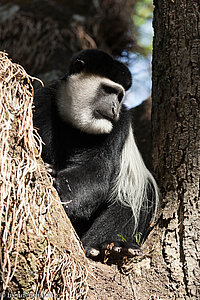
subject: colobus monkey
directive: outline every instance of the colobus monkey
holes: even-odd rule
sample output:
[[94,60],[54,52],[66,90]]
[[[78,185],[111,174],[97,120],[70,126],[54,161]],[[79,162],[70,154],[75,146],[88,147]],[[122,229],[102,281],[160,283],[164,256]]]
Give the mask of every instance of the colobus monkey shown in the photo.
[[156,182],[145,166],[134,140],[131,117],[129,112],[122,103],[125,93],[131,86],[131,75],[127,67],[104,52],[99,50],[84,50],[75,55],[71,60],[66,74],[63,78],[52,84],[44,87],[36,91],[34,101],[35,108],[34,119],[34,126],[39,129],[39,133],[44,142],[42,154],[44,161],[52,166],[55,174],[55,185],[62,202],[66,202],[65,210],[82,241],[87,255],[94,258],[101,256],[108,245],[112,245],[112,251],[121,255],[133,255],[140,251],[133,236],[139,231],[145,234],[151,218],[155,213],[158,203],[158,195]]

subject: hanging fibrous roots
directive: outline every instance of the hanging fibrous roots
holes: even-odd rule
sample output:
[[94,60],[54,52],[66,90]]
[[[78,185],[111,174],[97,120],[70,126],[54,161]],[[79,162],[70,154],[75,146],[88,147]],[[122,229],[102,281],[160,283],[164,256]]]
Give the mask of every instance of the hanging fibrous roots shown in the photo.
[[[31,83],[34,78],[29,76],[21,66],[11,62],[6,53],[0,51],[0,223],[1,229],[0,252],[1,300],[6,295],[11,298],[23,297],[30,298],[34,296],[61,299],[85,299],[88,289],[87,280],[88,272],[85,264],[83,252],[71,225],[64,212],[56,192],[53,187],[51,177],[47,172],[41,158],[42,141],[33,126],[32,122],[33,88]],[[76,256],[72,255],[76,250]]]

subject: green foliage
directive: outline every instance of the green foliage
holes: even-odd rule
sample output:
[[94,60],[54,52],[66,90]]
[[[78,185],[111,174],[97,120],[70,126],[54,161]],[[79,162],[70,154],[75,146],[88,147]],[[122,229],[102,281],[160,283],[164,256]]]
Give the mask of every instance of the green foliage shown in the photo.
[[126,242],[126,239],[122,236],[124,235],[118,234],[116,235],[120,238],[121,238],[122,243],[123,242]]
[[145,39],[143,29],[145,25],[147,22],[151,22],[153,13],[153,4],[152,0],[138,0],[136,4],[135,11],[135,13],[133,17],[134,24],[135,26],[137,43],[139,47],[139,51],[142,55],[146,56],[150,54],[152,50],[152,36],[151,32],[149,37],[149,34]]
[[153,5],[152,0],[138,0],[136,5],[135,14],[133,18],[135,26],[138,26],[136,27],[143,25],[146,21],[147,20],[152,18],[153,9]]
[[[137,232],[134,237],[135,237],[136,242],[140,247],[141,243],[141,239],[142,233],[141,232]],[[121,239],[122,242],[126,242],[126,240],[123,235],[119,234],[116,235]]]
[[134,237],[135,237],[136,242],[140,247],[141,243],[141,239],[142,233],[141,232],[137,232]]

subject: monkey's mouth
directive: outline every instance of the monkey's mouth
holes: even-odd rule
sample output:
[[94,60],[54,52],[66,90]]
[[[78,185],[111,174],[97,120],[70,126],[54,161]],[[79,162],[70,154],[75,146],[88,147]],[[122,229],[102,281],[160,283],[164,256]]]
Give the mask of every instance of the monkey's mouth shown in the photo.
[[109,113],[108,111],[95,110],[94,113],[95,118],[100,119],[105,119],[111,122],[116,122],[118,120],[118,116],[114,115],[113,112]]

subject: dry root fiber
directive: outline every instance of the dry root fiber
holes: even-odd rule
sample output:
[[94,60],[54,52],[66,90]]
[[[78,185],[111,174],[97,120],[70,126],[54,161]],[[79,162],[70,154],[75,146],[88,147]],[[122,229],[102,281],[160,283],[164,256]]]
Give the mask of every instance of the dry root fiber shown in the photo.
[[[16,299],[23,296],[27,299],[35,297],[41,297],[45,299],[85,299],[88,290],[87,279],[88,273],[84,263],[83,253],[75,237],[71,225],[67,223],[68,219],[62,211],[63,210],[52,184],[50,176],[46,172],[44,165],[40,158],[42,143],[37,133],[33,128],[32,119],[32,111],[33,89],[31,82],[34,78],[27,75],[23,68],[19,65],[12,63],[4,52],[0,52],[0,198],[0,223],[1,227],[0,252],[1,300],[6,295],[12,299]],[[79,258],[74,257],[71,253],[76,248],[79,252]],[[68,232],[65,231],[68,225]]]

